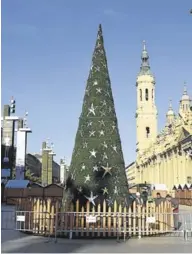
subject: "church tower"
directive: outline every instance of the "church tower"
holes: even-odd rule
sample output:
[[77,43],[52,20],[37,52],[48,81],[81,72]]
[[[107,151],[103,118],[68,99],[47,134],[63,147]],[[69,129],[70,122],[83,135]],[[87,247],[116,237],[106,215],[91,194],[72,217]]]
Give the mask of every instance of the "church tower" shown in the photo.
[[174,121],[175,117],[175,113],[174,113],[171,100],[170,101],[169,108],[167,113],[166,116],[167,123],[166,121],[167,126],[171,125]]
[[148,146],[149,148],[150,143],[154,141],[157,135],[157,109],[155,103],[155,79],[151,71],[149,63],[149,56],[147,51],[145,42],[143,42],[143,49],[141,57],[142,62],[141,63],[140,71],[137,77],[136,88],[137,86],[137,100],[136,121],[137,129],[136,133],[137,137],[137,155],[142,153]]
[[187,92],[187,88],[185,82],[184,84],[184,91],[182,97],[180,101],[179,114],[182,116],[180,117],[185,117],[190,111],[191,101],[190,97]]

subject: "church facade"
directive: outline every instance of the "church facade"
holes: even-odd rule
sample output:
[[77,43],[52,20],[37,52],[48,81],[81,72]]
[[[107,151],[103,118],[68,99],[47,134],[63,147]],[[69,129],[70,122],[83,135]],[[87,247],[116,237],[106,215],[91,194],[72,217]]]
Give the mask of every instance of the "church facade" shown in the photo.
[[155,98],[155,79],[149,64],[149,56],[144,42],[142,54],[142,61],[136,84],[137,94],[136,126],[136,134],[137,138],[136,149],[136,161],[130,164],[126,169],[127,176],[129,184],[145,183],[152,184],[165,184],[167,189],[171,190],[175,184],[183,184],[192,183],[192,109],[190,96],[188,95],[186,86],[184,86],[184,91],[180,101],[178,114],[175,114],[172,107],[171,101],[166,116],[166,124],[162,131],[159,134],[157,128],[158,124],[158,116]]

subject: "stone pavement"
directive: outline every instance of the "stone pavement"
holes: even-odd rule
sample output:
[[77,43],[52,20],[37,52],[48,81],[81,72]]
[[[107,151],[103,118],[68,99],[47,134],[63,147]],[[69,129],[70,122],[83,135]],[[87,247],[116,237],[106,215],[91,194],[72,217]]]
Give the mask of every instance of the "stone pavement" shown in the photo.
[[5,239],[1,246],[2,253],[60,253],[118,253],[148,253],[162,253],[166,252],[171,253],[191,253],[192,249],[192,238],[185,242],[183,238],[179,237],[155,237],[151,238],[131,239],[125,242],[118,242],[114,239],[115,240],[77,240],[59,239],[56,244],[52,238],[50,242],[45,242],[48,240],[42,237],[28,236],[20,234],[17,238],[10,240],[6,241]]
[[[145,253],[149,252],[152,253],[162,253],[166,252],[171,253],[192,253],[192,236],[187,240],[189,241],[184,241],[183,233],[179,234],[173,234],[169,236],[155,237],[150,237],[138,239],[131,239],[125,242],[118,243],[115,239],[113,240],[93,240],[95,239],[85,240],[86,239],[80,240],[58,239],[57,243],[54,242],[54,239],[50,239],[50,242],[47,242],[48,238],[41,237],[24,234],[18,231],[14,230],[14,222],[12,226],[10,226],[9,230],[1,228],[1,235],[2,233],[1,242],[2,240],[1,249],[2,253],[118,253],[138,253],[136,252]],[[181,208],[180,212],[182,213],[182,217],[188,217],[189,213],[191,214],[188,209]],[[3,216],[3,210],[6,214],[8,211],[13,210],[14,212],[14,207],[1,207],[1,213]],[[4,224],[2,220],[2,225]]]

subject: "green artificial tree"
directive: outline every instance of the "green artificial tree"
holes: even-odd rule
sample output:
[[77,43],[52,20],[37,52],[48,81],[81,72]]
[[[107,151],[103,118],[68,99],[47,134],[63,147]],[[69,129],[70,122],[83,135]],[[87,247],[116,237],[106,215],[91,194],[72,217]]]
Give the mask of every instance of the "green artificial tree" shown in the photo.
[[99,27],[96,44],[92,58],[92,63],[88,79],[83,103],[82,112],[79,121],[79,126],[77,131],[71,163],[69,170],[71,179],[69,186],[73,199],[78,199],[84,197],[86,200],[90,200],[94,204],[99,200],[106,200],[112,204],[115,200],[119,202],[124,199],[128,192],[128,185],[126,177],[124,160],[123,155],[118,127],[110,81],[104,44],[101,24]]

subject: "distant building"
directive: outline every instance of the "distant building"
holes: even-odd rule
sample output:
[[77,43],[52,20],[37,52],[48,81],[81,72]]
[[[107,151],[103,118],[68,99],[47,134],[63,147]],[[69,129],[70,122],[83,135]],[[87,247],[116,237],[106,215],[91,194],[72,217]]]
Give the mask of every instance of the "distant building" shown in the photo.
[[[33,154],[28,153],[26,156],[26,164],[27,168],[29,168],[31,173],[35,176],[40,177],[41,177],[42,169],[42,155],[40,154]],[[60,165],[54,161],[53,162],[53,173],[52,178],[53,176],[53,182],[60,182]]]
[[179,113],[176,115],[173,110],[171,103],[170,103],[166,117],[166,124],[162,131],[158,134],[157,129],[157,110],[155,98],[155,79],[151,71],[149,63],[149,56],[144,44],[142,55],[142,62],[136,85],[137,89],[137,109],[136,114],[137,142],[136,147],[137,145],[136,153],[137,151],[136,161],[130,164],[126,169],[129,184],[143,183],[156,184],[165,184],[170,191],[175,184],[183,184],[192,183],[192,115],[191,100],[187,92],[186,86],[184,87],[184,91],[179,104]]

